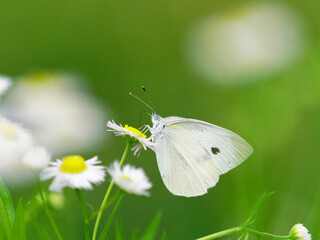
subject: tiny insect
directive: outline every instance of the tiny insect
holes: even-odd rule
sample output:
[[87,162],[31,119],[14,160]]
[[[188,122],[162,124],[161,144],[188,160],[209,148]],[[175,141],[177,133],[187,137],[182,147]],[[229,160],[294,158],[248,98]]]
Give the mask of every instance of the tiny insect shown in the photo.
[[[215,186],[219,179],[220,175],[225,173],[239,165],[253,153],[253,148],[248,142],[234,132],[204,121],[173,116],[163,118],[155,113],[155,110],[139,98],[130,93],[133,96],[141,101],[151,109],[154,113],[151,116],[153,126],[149,128],[151,134],[151,138],[154,143],[154,148],[160,173],[163,181],[168,190],[175,195],[189,197],[199,196],[207,193],[208,189]],[[152,105],[153,105],[144,87],[142,87]]]

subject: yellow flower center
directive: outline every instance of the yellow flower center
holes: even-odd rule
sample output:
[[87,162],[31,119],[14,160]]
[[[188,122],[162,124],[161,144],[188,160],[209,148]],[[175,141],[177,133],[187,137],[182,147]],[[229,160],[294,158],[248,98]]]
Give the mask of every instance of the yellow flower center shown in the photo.
[[126,125],[125,125],[124,129],[125,129],[133,133],[133,134],[137,134],[138,136],[142,138],[146,138],[146,135],[137,129],[133,127]]
[[121,178],[128,181],[132,182],[132,179],[127,176],[123,175],[121,175]]
[[67,156],[63,158],[62,159],[63,162],[59,169],[61,173],[62,172],[67,173],[71,173],[73,174],[83,172],[87,167],[84,161],[86,160],[81,156],[79,155],[70,155],[72,156]]
[[54,76],[53,72],[47,71],[43,71],[45,72],[37,72],[26,75],[26,80],[27,78],[30,83],[39,84],[45,83],[47,80],[53,76]]
[[14,125],[8,122],[4,122],[0,124],[0,135],[1,135],[8,140],[16,140],[18,138],[18,134],[16,129]]

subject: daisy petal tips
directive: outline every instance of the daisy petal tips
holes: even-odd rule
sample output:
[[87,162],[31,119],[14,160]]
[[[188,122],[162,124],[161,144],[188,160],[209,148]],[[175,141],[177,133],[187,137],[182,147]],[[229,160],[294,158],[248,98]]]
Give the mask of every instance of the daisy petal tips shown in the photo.
[[22,160],[23,164],[32,169],[39,170],[43,169],[43,168],[47,167],[48,163],[49,163],[51,158],[51,154],[43,147],[32,147],[34,148],[30,148],[25,154]]
[[114,132],[116,136],[127,136],[134,140],[134,144],[132,146],[131,150],[134,151],[134,155],[138,154],[141,150],[142,148],[147,151],[147,148],[154,149],[154,143],[152,142],[150,136],[148,139],[147,137],[144,133],[137,129],[133,127],[126,125],[124,127],[120,124],[121,125],[116,124],[112,119],[112,121],[108,121],[107,126],[109,128],[108,131],[110,131]]
[[150,182],[149,182],[148,178],[142,168],[135,168],[135,167],[128,164],[122,167],[122,169],[120,168],[119,163],[120,162],[116,161],[107,169],[108,172],[111,176],[116,185],[126,192],[138,195],[141,195],[150,196],[150,193],[146,190],[148,190],[152,187],[152,183]]
[[76,155],[68,156],[61,159],[59,159],[55,162],[51,162],[48,167],[43,170],[40,175],[41,180],[45,180],[49,179],[54,178],[48,190],[59,193],[62,192],[64,187],[69,187],[75,189],[79,189],[92,190],[92,184],[98,184],[103,182],[105,178],[105,167],[99,165],[98,157],[96,156],[86,161],[82,156]]

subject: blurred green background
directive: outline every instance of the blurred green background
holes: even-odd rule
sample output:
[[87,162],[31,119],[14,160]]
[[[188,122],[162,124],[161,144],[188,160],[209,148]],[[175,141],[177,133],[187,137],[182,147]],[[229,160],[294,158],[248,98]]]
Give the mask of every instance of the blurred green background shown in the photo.
[[[229,129],[239,134],[252,144],[255,150],[254,154],[240,166],[220,178],[219,183],[204,196],[193,198],[176,197],[169,193],[162,182],[157,166],[155,155],[152,151],[142,152],[139,158],[130,155],[126,161],[143,168],[153,183],[151,198],[130,195],[126,196],[116,217],[120,220],[127,238],[134,229],[142,230],[160,209],[163,214],[161,225],[168,239],[193,239],[240,224],[254,201],[266,191],[277,192],[263,207],[255,224],[256,229],[285,235],[295,223],[301,222],[309,229],[315,239],[319,239],[320,207],[319,174],[320,98],[320,61],[319,40],[320,32],[319,3],[312,0],[299,1],[295,0],[281,1],[298,13],[304,23],[307,42],[303,56],[284,69],[254,82],[237,86],[225,86],[203,81],[204,77],[192,69],[186,58],[186,37],[193,26],[200,20],[216,11],[221,11],[235,5],[240,1],[220,0],[165,0],[161,1],[139,0],[122,1],[94,0],[90,1],[32,0],[27,1],[1,0],[0,5],[0,70],[2,74],[17,76],[33,70],[62,70],[79,74],[88,79],[89,92],[93,94],[102,102],[109,113],[109,119],[124,124],[138,126],[139,113],[147,108],[128,95],[129,90],[144,98],[141,86],[146,86],[159,114],[164,117],[174,115],[204,120]],[[82,220],[73,191],[66,190],[67,202],[64,210],[56,213],[56,219],[66,239],[82,239]],[[109,136],[103,147],[97,151],[87,152],[85,158],[97,153],[106,166],[120,157],[125,146],[125,141],[106,132]],[[85,193],[85,198],[96,207],[100,204],[107,187],[106,182],[93,191]],[[28,189],[10,189],[17,199],[21,194],[26,201],[35,191],[31,185]],[[29,239],[38,239],[34,228],[31,224],[27,230]],[[149,116],[143,115],[143,123],[149,123]],[[44,216],[42,222],[50,228]],[[111,235],[112,240],[114,228],[113,224]]]

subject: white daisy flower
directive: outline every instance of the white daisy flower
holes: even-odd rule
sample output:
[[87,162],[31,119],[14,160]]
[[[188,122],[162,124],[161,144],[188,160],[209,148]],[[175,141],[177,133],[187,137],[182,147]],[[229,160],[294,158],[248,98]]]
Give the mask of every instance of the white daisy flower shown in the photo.
[[308,229],[306,228],[301,224],[295,224],[290,231],[290,236],[292,239],[299,240],[310,240],[312,239],[311,234],[308,233]]
[[148,190],[152,187],[152,183],[150,182],[149,182],[148,178],[143,170],[144,169],[138,168],[138,169],[128,164],[122,167],[122,169],[120,168],[119,163],[120,162],[116,161],[107,169],[108,172],[111,176],[116,185],[118,186],[125,191],[132,194],[150,196],[150,193],[146,191]]
[[24,155],[22,161],[27,167],[38,170],[47,167],[51,159],[51,154],[43,147],[31,147]]
[[144,133],[137,129],[133,127],[126,125],[124,127],[120,124],[121,125],[117,125],[112,119],[112,121],[108,121],[107,126],[111,129],[107,131],[111,131],[114,132],[116,136],[128,136],[135,140],[137,140],[136,141],[132,148],[132,152],[133,150],[135,155],[143,148],[145,151],[147,148],[154,149],[154,143],[152,142],[150,136],[148,139],[147,137]]
[[9,77],[5,76],[0,76],[0,95],[2,95],[11,87],[12,83],[11,79]]
[[32,176],[29,168],[26,168],[22,162],[22,159],[27,150],[33,146],[33,139],[29,132],[19,124],[11,121],[1,116],[0,117],[0,176],[8,183],[12,183],[23,184],[27,182],[25,180]]
[[46,180],[51,178],[55,178],[54,179],[49,188],[49,190],[55,192],[60,193],[64,187],[69,187],[75,189],[79,189],[92,190],[92,184],[98,184],[103,182],[105,177],[105,167],[97,165],[95,164],[99,164],[98,157],[96,156],[86,161],[82,156],[78,155],[73,155],[71,156],[67,156],[54,162],[49,163],[50,166],[46,168],[41,172],[40,176],[41,180]]
[[29,131],[24,128],[18,123],[13,122],[1,116],[0,117],[0,176],[3,177],[6,182],[10,184],[21,185],[28,183],[33,178],[35,173],[33,170],[39,170],[47,166],[50,160],[50,154],[45,148],[41,147],[36,147],[32,136]]

